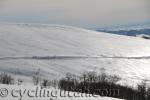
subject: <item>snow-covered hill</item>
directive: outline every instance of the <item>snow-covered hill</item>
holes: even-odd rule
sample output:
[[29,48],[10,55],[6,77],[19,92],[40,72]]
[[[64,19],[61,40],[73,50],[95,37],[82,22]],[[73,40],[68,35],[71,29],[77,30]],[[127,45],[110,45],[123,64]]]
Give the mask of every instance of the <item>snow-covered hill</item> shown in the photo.
[[28,78],[32,76],[34,72],[41,68],[41,75],[50,79],[55,78],[62,77],[68,72],[72,73],[77,74],[81,73],[83,71],[90,70],[94,70],[99,71],[103,68],[105,68],[107,73],[112,74],[116,74],[120,76],[124,79],[134,80],[141,79],[146,79],[144,78],[150,79],[150,41],[134,37],[123,36],[93,31],[77,28],[67,26],[51,25],[27,24],[0,24],[0,72],[6,72],[11,73],[19,77],[24,77]]

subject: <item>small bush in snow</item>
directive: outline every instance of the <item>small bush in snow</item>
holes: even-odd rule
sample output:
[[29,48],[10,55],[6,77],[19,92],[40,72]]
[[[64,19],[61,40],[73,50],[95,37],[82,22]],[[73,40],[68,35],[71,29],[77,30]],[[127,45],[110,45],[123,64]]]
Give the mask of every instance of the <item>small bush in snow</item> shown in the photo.
[[11,75],[5,74],[7,73],[4,73],[0,74],[0,83],[3,84],[13,84],[14,82],[14,80]]

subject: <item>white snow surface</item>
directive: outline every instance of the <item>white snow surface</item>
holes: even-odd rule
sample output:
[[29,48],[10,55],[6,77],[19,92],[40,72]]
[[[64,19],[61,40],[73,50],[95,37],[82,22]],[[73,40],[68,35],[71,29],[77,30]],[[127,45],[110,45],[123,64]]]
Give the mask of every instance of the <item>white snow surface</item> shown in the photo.
[[[19,77],[30,78],[37,69],[41,68],[41,76],[51,79],[59,78],[64,76],[68,72],[75,74],[79,74],[84,71],[94,70],[96,71],[100,71],[100,69],[105,68],[107,73],[111,74],[115,74],[120,76],[124,79],[131,80],[146,79],[150,79],[150,41],[135,37],[124,36],[106,33],[101,32],[97,32],[84,29],[67,26],[58,25],[26,24],[0,24],[0,71],[10,73],[15,75]],[[51,57],[55,59],[32,59],[32,57]],[[60,57],[62,59],[56,59]]]

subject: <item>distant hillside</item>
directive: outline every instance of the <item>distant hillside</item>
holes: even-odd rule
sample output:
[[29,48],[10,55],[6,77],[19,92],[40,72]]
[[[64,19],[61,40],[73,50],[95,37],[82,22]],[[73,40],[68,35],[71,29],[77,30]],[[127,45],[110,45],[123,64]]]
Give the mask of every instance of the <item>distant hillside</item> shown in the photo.
[[150,35],[150,29],[132,29],[130,30],[98,30],[96,31],[103,32],[112,33],[120,35],[134,36],[136,36],[141,34]]

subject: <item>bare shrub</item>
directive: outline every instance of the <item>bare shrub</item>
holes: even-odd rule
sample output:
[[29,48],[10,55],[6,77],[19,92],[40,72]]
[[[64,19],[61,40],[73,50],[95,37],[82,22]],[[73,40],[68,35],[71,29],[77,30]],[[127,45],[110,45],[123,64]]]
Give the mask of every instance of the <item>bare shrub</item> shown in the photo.
[[7,73],[3,73],[1,74],[0,75],[0,83],[3,84],[14,84],[14,80],[11,75],[5,74]]

